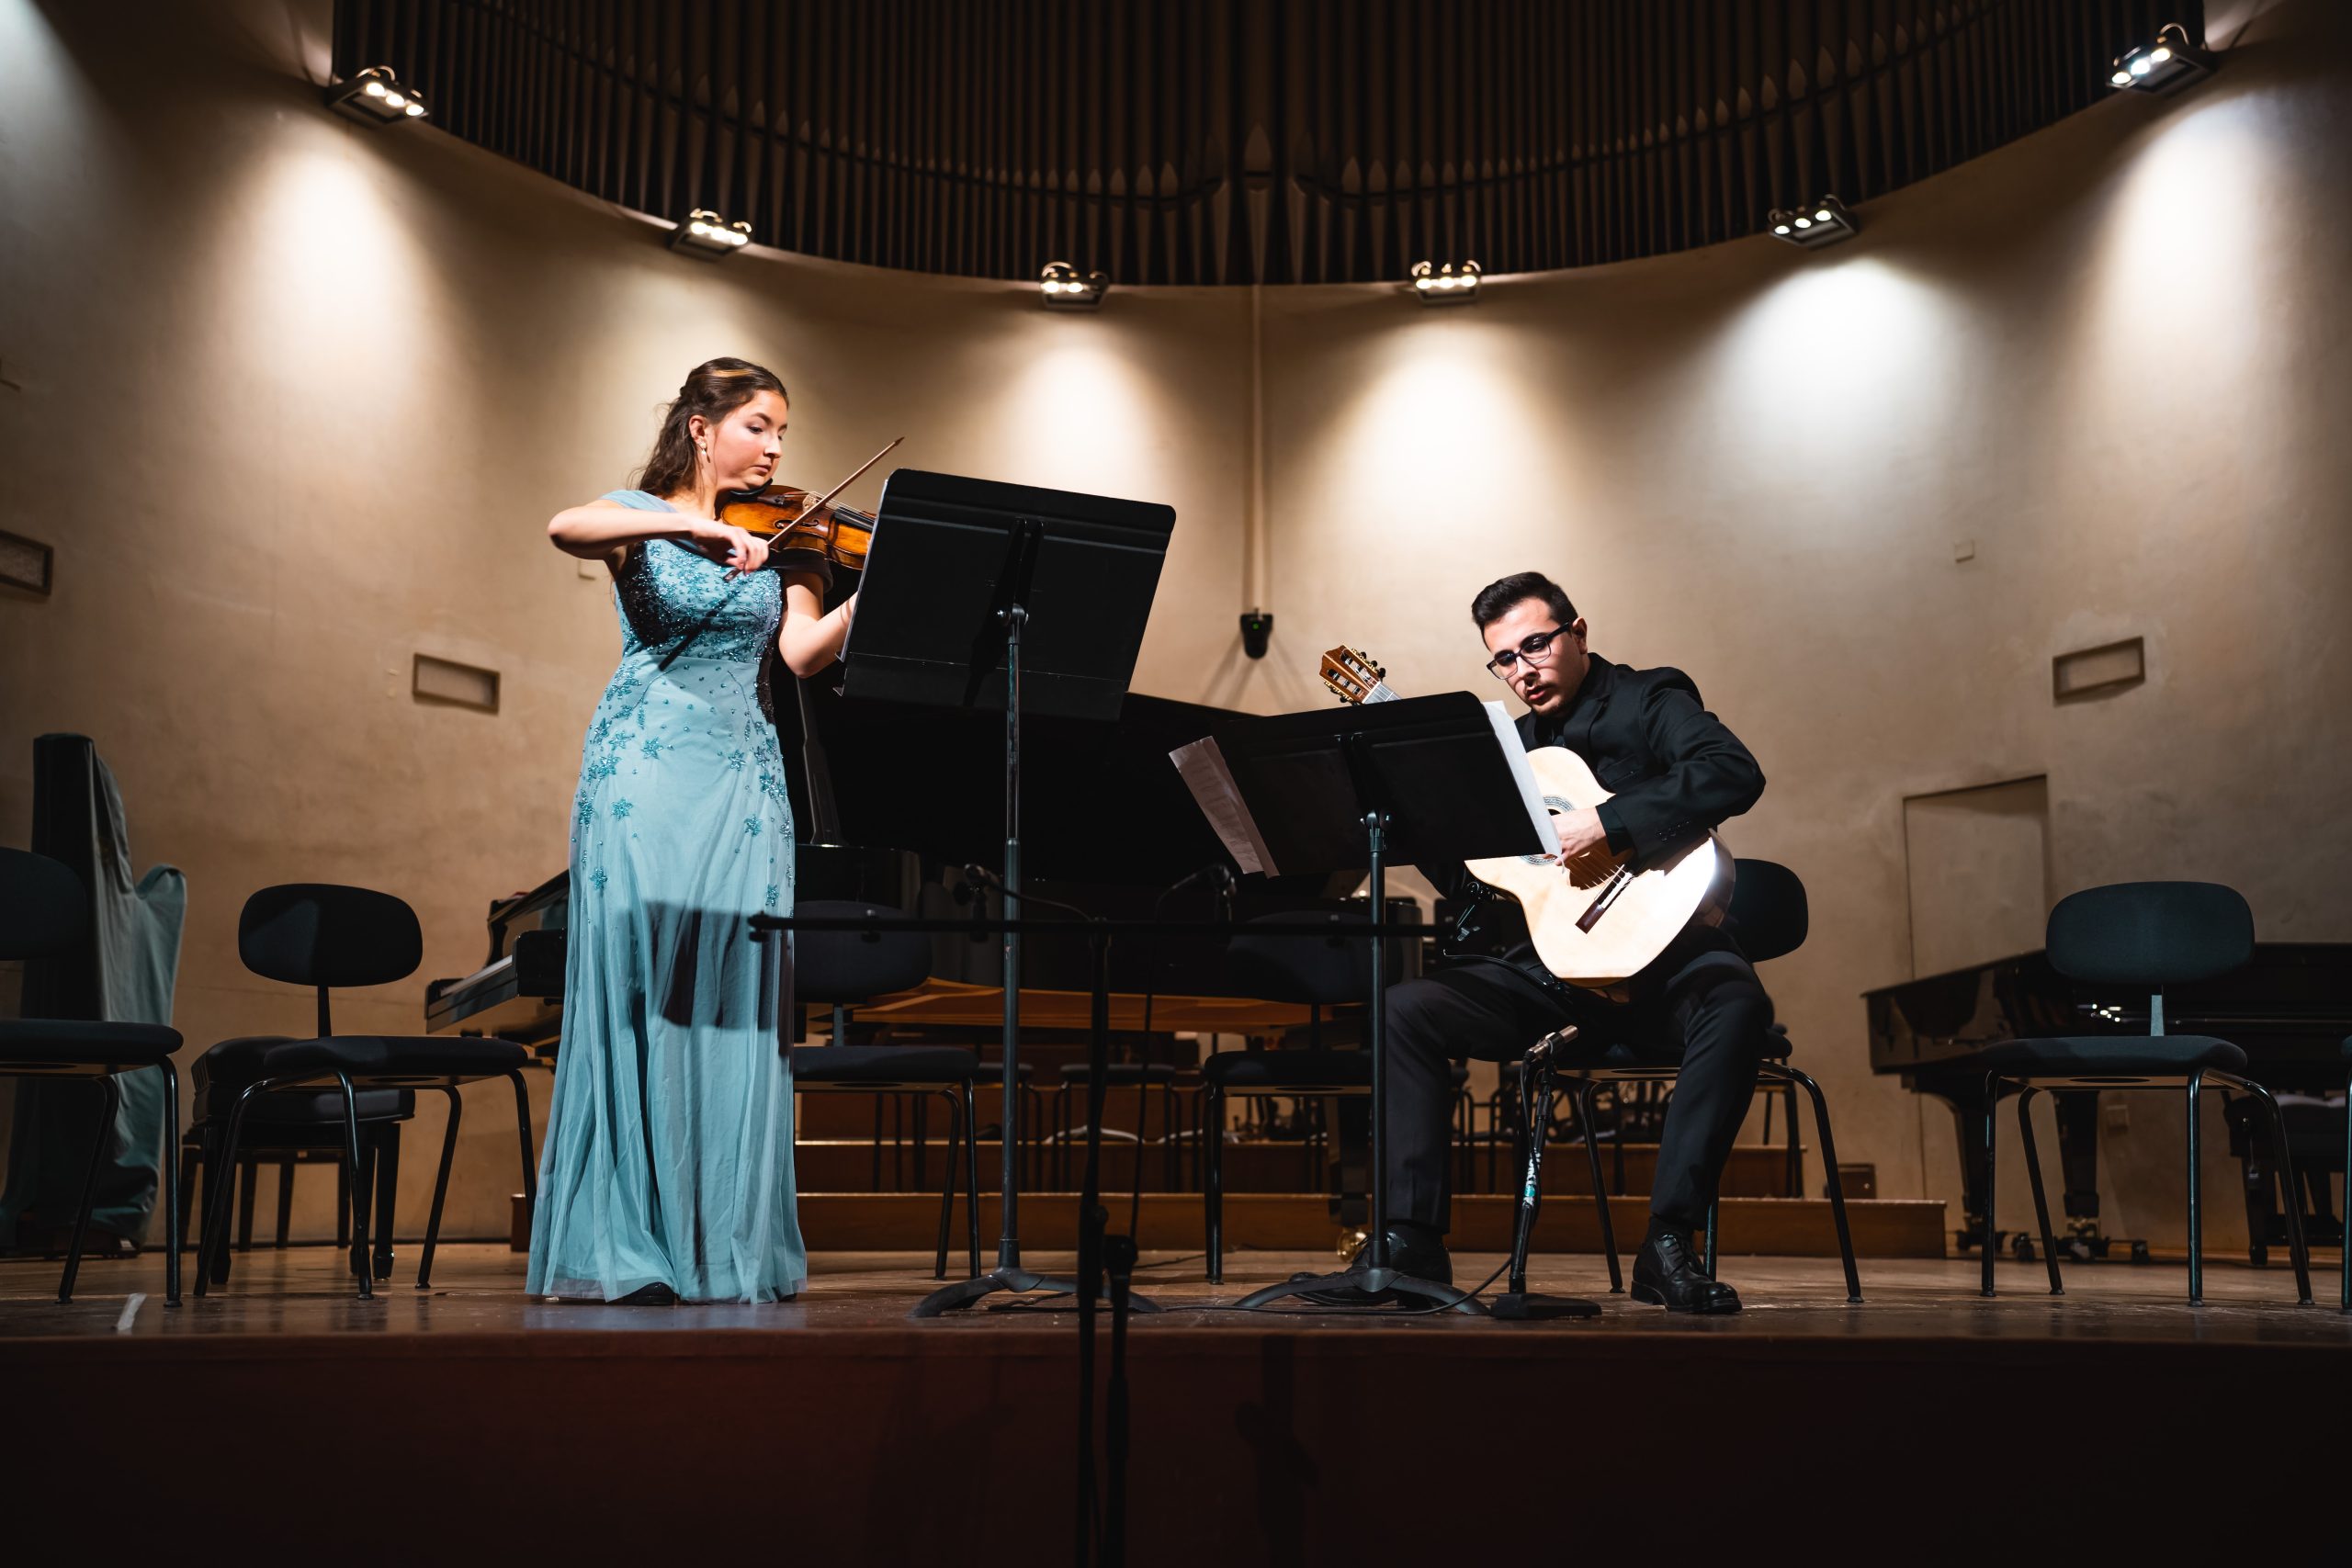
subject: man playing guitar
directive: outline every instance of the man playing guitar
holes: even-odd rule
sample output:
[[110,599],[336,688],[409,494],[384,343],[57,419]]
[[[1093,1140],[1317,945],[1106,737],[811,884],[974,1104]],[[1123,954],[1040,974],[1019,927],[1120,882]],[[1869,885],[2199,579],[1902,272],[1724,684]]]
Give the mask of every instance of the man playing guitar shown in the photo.
[[[1739,1310],[1737,1292],[1703,1274],[1694,1246],[1751,1098],[1773,1020],[1772,1005],[1747,960],[1722,929],[1693,923],[1612,996],[1560,983],[1538,957],[1517,903],[1483,895],[1461,931],[1461,962],[1391,989],[1387,1005],[1386,1212],[1392,1267],[1408,1276],[1448,1284],[1450,1058],[1514,1060],[1563,1022],[1577,1022],[1586,1038],[1679,1046],[1682,1066],[1664,1125],[1651,1201],[1652,1219],[1634,1268],[1633,1298],[1679,1312],[1716,1314]],[[1756,761],[1730,730],[1702,708],[1695,684],[1677,669],[1633,670],[1588,653],[1588,629],[1566,592],[1541,573],[1507,576],[1476,594],[1471,611],[1491,657],[1487,668],[1529,706],[1517,727],[1526,749],[1562,745],[1580,756],[1612,798],[1555,817],[1564,859],[1604,846],[1639,865],[1669,855],[1755,804],[1765,782]],[[1420,869],[1449,897],[1482,889],[1460,865]],[[1383,1299],[1349,1287],[1317,1298],[1351,1305]]]

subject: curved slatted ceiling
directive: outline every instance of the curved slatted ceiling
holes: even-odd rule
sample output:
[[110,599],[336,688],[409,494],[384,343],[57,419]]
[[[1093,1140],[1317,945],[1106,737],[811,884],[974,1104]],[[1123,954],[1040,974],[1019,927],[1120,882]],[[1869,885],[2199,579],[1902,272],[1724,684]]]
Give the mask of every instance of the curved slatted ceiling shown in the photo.
[[2025,134],[2102,96],[2109,61],[2171,20],[2202,37],[2199,0],[337,0],[336,73],[384,63],[425,93],[440,127],[604,198],[667,218],[699,205],[750,221],[760,243],[835,259],[954,274],[1027,279],[1057,258],[1129,284],[1400,280],[1416,260],[1476,260],[1490,273],[1566,267],[1653,254],[1758,232],[1769,209],[1825,194],[1861,202]]

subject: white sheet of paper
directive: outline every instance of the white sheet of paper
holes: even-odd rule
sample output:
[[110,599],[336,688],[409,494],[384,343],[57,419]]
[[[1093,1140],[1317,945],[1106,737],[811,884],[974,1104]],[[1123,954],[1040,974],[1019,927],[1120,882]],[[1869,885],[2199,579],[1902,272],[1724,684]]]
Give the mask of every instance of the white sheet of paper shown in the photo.
[[1205,738],[1169,753],[1200,807],[1243,873],[1276,874],[1266,847],[1238,794],[1228,767],[1213,738]]
[[1496,732],[1531,820],[1538,831],[1547,854],[1558,854],[1560,844],[1549,807],[1544,803],[1527,758],[1527,752],[1509,715],[1498,701],[1486,700],[1482,704]]

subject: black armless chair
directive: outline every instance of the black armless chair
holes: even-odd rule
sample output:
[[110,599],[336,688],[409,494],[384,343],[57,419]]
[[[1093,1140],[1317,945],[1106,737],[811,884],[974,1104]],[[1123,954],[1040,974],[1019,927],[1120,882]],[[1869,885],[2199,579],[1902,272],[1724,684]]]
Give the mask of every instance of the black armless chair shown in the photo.
[[[369,1201],[358,1115],[369,1091],[437,1089],[448,1098],[448,1116],[416,1285],[427,1287],[461,1115],[462,1085],[503,1077],[514,1090],[526,1203],[536,1203],[536,1175],[527,1094],[521,1070],[529,1058],[526,1048],[502,1039],[335,1033],[329,996],[334,987],[389,984],[413,975],[422,958],[422,931],[412,907],[390,894],[338,885],[299,884],[266,887],[249,897],[239,917],[239,952],[245,967],[265,978],[315,988],[318,1036],[308,1040],[263,1036],[225,1042],[208,1050],[201,1064],[217,1116],[227,1100],[227,1124],[220,1139],[220,1169],[233,1168],[255,1104],[266,1094],[332,1082],[338,1089],[352,1201],[352,1263],[361,1300],[370,1299],[376,1262],[369,1247]],[[205,1294],[217,1255],[229,1245],[229,1181],[207,1190],[207,1213],[200,1232],[197,1294]]]
[[[1309,1043],[1306,1048],[1215,1053],[1201,1065],[1203,1089],[1198,1104],[1206,1238],[1206,1279],[1222,1283],[1223,1230],[1223,1133],[1226,1100],[1232,1098],[1329,1099],[1370,1096],[1372,1059],[1367,1050],[1326,1048],[1320,1043],[1323,1008],[1366,1001],[1371,986],[1371,957],[1366,941],[1346,928],[1365,923],[1366,915],[1351,912],[1329,916],[1335,934],[1321,938],[1251,933],[1250,924],[1295,923],[1313,918],[1309,912],[1275,913],[1247,922],[1227,945],[1226,977],[1234,994],[1310,1006]],[[1404,975],[1403,942],[1392,938],[1385,959],[1391,977]],[[1466,1105],[1466,1070],[1455,1063],[1453,1073],[1458,1122]],[[1308,1144],[1310,1160],[1320,1138]]]
[[[178,1031],[161,1025],[74,1020],[0,1020],[0,1077],[85,1078],[93,1081],[98,1111],[93,1146],[57,1300],[69,1303],[80,1265],[97,1172],[110,1142],[120,1103],[116,1075],[156,1066],[166,1076],[158,1169],[166,1206],[164,1242],[167,1306],[181,1305],[178,1185],[173,1179],[173,1154],[178,1143],[178,1088],[172,1055],[183,1043]],[[92,914],[88,895],[73,871],[61,862],[25,851],[0,848],[0,959],[38,961],[64,953],[90,937]]]
[[[2188,1180],[2188,1300],[2202,1302],[2200,1101],[2207,1082],[2253,1097],[2267,1108],[2286,1191],[2289,1239],[2301,1303],[2312,1302],[2291,1150],[2278,1104],[2266,1088],[2242,1076],[2248,1060],[2239,1046],[2215,1037],[2166,1034],[2164,1024],[2164,988],[2230,974],[2251,961],[2255,942],[2251,910],[2234,889],[2209,883],[2153,882],[2111,885],[2078,892],[2060,901],[2048,919],[2045,945],[2052,966],[2072,980],[2146,988],[2151,994],[2150,1032],[2143,1035],[2081,1035],[2014,1040],[1989,1046],[1967,1059],[1987,1073],[1987,1105],[1996,1109],[1999,1094],[2014,1089],[2052,1295],[2064,1293],[2030,1115],[2030,1099],[2041,1089],[2186,1089]],[[1994,1296],[1994,1182],[1997,1114],[1985,1122],[1985,1180],[1981,1292]]]
[[[1578,1038],[1557,1064],[1556,1077],[1577,1084],[1578,1121],[1589,1167],[1612,1293],[1622,1291],[1622,1274],[1592,1117],[1592,1095],[1600,1082],[1671,1081],[1680,1075],[1679,1051],[1650,1042]],[[1752,965],[1795,952],[1809,933],[1809,905],[1802,880],[1787,866],[1770,861],[1742,858],[1736,861],[1734,886],[1724,925]],[[1793,1048],[1785,1026],[1775,1022],[1766,1058],[1759,1066],[1759,1089],[1787,1085],[1792,1092],[1791,1128],[1794,1131],[1793,1090],[1802,1089],[1811,1100],[1820,1138],[1826,1181],[1850,1303],[1862,1300],[1826,1099],[1815,1080],[1787,1063]],[[1713,1277],[1717,1262],[1717,1205],[1709,1206],[1703,1246],[1704,1270]]]
[[878,1097],[894,1094],[939,1095],[950,1107],[950,1135],[942,1195],[934,1278],[945,1277],[959,1142],[966,1167],[970,1274],[980,1273],[974,1085],[979,1070],[978,1053],[963,1046],[847,1045],[853,1005],[922,985],[932,971],[931,939],[926,933],[886,930],[888,920],[907,919],[903,911],[856,902],[810,901],[795,905],[796,917],[875,919],[883,924],[865,931],[797,931],[793,933],[793,988],[797,999],[831,1005],[834,1043],[824,1046],[792,1046],[789,1058],[796,1093],[850,1093]]

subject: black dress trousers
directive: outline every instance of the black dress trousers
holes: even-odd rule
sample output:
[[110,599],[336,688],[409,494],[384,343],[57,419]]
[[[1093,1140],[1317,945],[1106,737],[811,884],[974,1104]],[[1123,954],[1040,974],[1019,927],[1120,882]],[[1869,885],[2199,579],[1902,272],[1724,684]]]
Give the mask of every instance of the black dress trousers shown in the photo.
[[1387,1121],[1385,1142],[1386,1217],[1443,1232],[1450,1224],[1450,1063],[1452,1059],[1516,1060],[1546,1033],[1570,1021],[1580,1027],[1579,1050],[1617,1043],[1680,1050],[1681,1068],[1665,1122],[1651,1205],[1653,1214],[1695,1229],[1703,1224],[1736,1134],[1747,1115],[1773,1021],[1772,1005],[1747,961],[1726,934],[1702,927],[1690,932],[1628,985],[1633,999],[1618,1003],[1590,992],[1546,985],[1518,966],[1495,959],[1472,959],[1392,987],[1387,996]]

